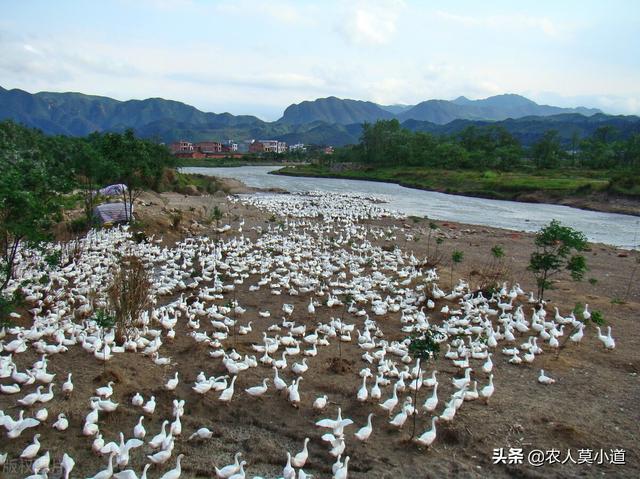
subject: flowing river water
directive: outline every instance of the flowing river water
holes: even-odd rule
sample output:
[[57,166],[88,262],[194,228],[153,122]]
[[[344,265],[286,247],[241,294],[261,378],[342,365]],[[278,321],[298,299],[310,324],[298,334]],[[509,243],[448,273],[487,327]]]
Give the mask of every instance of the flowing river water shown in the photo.
[[280,188],[291,192],[314,191],[384,195],[388,201],[387,208],[411,215],[427,217],[433,219],[494,227],[517,231],[536,231],[543,225],[554,219],[583,232],[591,242],[603,243],[629,249],[637,247],[640,240],[640,218],[634,216],[590,211],[558,205],[527,203],[468,197],[407,188],[393,184],[358,180],[282,176],[269,174],[279,166],[246,166],[217,168],[195,167],[181,168],[184,173],[193,173],[237,179],[249,187],[264,188]]

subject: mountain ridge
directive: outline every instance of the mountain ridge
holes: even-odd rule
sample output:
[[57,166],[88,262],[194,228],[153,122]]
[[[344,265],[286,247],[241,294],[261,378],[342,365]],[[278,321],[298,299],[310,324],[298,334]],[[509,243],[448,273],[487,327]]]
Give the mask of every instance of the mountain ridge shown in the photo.
[[[19,89],[6,90],[0,86],[0,120],[9,119],[54,135],[84,136],[93,132],[116,131],[132,128],[141,136],[168,143],[184,138],[196,141],[232,138],[239,141],[255,138],[274,138],[291,143],[295,142],[340,145],[358,142],[364,120],[372,123],[378,119],[398,119],[405,128],[437,134],[452,134],[467,126],[507,125],[513,133],[525,139],[525,145],[536,140],[546,129],[555,128],[560,130],[565,141],[574,129],[580,134],[589,134],[599,123],[618,125],[622,131],[635,131],[638,117],[609,116],[594,109],[578,108],[568,109],[538,104],[524,97],[512,94],[500,95],[479,100],[459,97],[453,100],[427,100],[416,105],[379,105],[372,102],[331,97],[293,104],[288,107],[280,120],[272,122],[263,121],[255,116],[205,112],[183,102],[158,98],[120,101],[109,97],[75,92],[58,93],[45,91],[33,94]],[[523,115],[516,118],[488,119],[484,116],[497,116],[500,108]],[[524,115],[529,107],[548,115]],[[320,111],[320,118],[306,118],[315,111]]]

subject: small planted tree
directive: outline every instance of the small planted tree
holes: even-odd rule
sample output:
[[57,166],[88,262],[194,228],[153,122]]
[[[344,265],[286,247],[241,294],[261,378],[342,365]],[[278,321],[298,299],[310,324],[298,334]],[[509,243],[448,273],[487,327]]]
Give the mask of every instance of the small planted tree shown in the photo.
[[[440,349],[438,339],[440,338],[440,334],[429,329],[419,333],[412,334],[409,338],[409,353],[413,358],[422,362],[427,362],[432,359],[436,359]],[[419,385],[414,390],[413,402],[417,412],[413,414],[413,424],[411,438],[412,440],[415,435],[416,429],[416,421],[418,404],[417,402]],[[414,379],[419,379],[420,371],[418,371],[418,378]]]
[[216,228],[220,227],[219,226],[219,223],[223,216],[223,214],[219,207],[216,205],[211,212],[210,216],[210,220],[216,223]]
[[464,253],[463,252],[458,250],[454,250],[452,253],[451,259],[450,278],[450,286],[452,290],[453,288],[453,277],[454,265],[461,263],[464,257]]
[[343,322],[345,314],[346,313],[350,303],[355,299],[352,293],[346,293],[343,299],[343,309],[340,320],[340,326],[338,334],[338,346],[339,360],[342,364],[342,341],[341,337],[343,332]]
[[215,222],[216,226],[216,241],[220,240],[219,239],[219,223],[222,218],[223,218],[223,214],[220,208],[216,205],[213,209],[210,214],[210,221]]
[[103,373],[106,369],[106,355],[107,349],[104,343],[106,331],[114,327],[116,323],[116,318],[103,309],[98,309],[92,318],[95,322],[100,328],[103,344],[103,351],[104,355],[103,360]]
[[490,251],[490,256],[485,269],[482,274],[480,285],[480,290],[494,290],[497,286],[499,282],[506,274],[506,268],[504,264],[504,259],[505,255],[504,248],[500,245],[494,245]]
[[429,227],[427,239],[427,258],[430,259],[430,248],[431,240],[432,236],[434,233],[438,228],[437,224],[432,221],[430,221],[428,227]]
[[566,270],[574,281],[582,280],[587,269],[586,259],[578,253],[585,250],[587,246],[587,240],[584,234],[569,227],[563,226],[558,220],[554,220],[537,232],[534,241],[536,249],[531,255],[528,268],[533,274],[536,280],[539,303],[542,302],[545,290],[552,287],[552,277]]
[[435,251],[433,256],[433,260],[431,261],[434,265],[439,263],[441,258],[438,253],[439,247],[441,245],[444,243],[444,239],[440,237],[437,237],[435,241]]

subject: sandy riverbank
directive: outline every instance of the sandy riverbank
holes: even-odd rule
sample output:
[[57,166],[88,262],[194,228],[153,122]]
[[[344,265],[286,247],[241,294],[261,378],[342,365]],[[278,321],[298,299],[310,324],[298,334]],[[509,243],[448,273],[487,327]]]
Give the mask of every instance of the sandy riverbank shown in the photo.
[[[557,305],[565,316],[577,302],[589,303],[590,309],[602,311],[618,342],[613,352],[605,352],[591,328],[580,346],[569,345],[557,355],[546,351],[533,366],[511,366],[497,350],[494,356],[496,393],[487,405],[476,401],[465,404],[452,424],[440,423],[437,442],[427,452],[409,442],[410,425],[399,431],[388,425],[385,413],[372,400],[364,406],[356,400],[362,351],[354,344],[343,344],[341,353],[347,367],[337,373],[330,365],[339,352],[335,345],[323,348],[310,364],[301,387],[302,405],[296,410],[271,389],[263,399],[251,400],[242,389],[256,385],[264,374],[263,367],[245,372],[236,385],[236,395],[229,405],[219,403],[216,392],[202,397],[190,390],[200,369],[214,376],[227,373],[220,361],[209,358],[207,347],[193,343],[185,324],[178,323],[176,339],[163,345],[163,356],[171,357],[176,366],[168,369],[146,361],[132,361],[129,354],[116,355],[104,374],[102,364],[77,348],[51,359],[49,371],[63,378],[71,367],[83,363],[73,378],[77,388],[70,400],[56,399],[50,406],[50,416],[65,410],[73,427],[65,434],[46,428],[41,439],[56,456],[67,450],[82,460],[76,472],[86,474],[104,466],[105,460],[89,453],[87,440],[79,433],[89,394],[112,377],[116,382],[114,399],[123,405],[108,417],[102,429],[108,440],[117,440],[116,432],[131,430],[141,412],[129,405],[131,396],[138,390],[146,397],[156,395],[158,412],[144,421],[151,437],[159,431],[162,418],[171,416],[171,400],[176,397],[186,398],[185,433],[207,424],[215,433],[210,441],[200,443],[177,439],[175,453],[185,453],[183,478],[210,477],[213,466],[228,464],[239,449],[249,462],[250,475],[279,476],[286,461],[286,451],[299,452],[305,437],[310,437],[310,460],[304,470],[318,477],[330,477],[330,458],[313,423],[323,417],[334,416],[337,404],[357,424],[346,433],[350,435],[365,422],[368,409],[374,411],[374,433],[366,444],[349,440],[350,478],[495,477],[591,477],[605,473],[609,477],[634,477],[640,470],[637,446],[637,424],[640,419],[640,387],[638,376],[640,371],[638,313],[640,309],[640,285],[633,285],[625,303],[612,303],[612,299],[625,296],[634,258],[617,248],[593,244],[587,254],[590,270],[586,278],[595,278],[597,283],[574,283],[563,277],[547,295],[549,315]],[[224,195],[196,196],[144,193],[137,208],[138,220],[148,235],[162,236],[167,246],[184,237],[217,235],[207,220],[209,211],[216,205],[224,212],[221,222],[232,227],[223,237],[227,240],[242,235],[256,241],[260,235],[255,229],[276,226],[269,214],[250,206],[230,202]],[[473,285],[486,263],[490,248],[497,243],[504,247],[508,271],[505,280],[518,282],[528,292],[535,285],[525,266],[533,247],[531,234],[438,221],[443,259],[439,267],[443,285],[448,285],[450,253],[456,249],[464,252],[464,261],[454,270],[454,278],[466,278]],[[251,343],[258,343],[265,328],[276,321],[283,302],[295,305],[295,320],[312,327],[316,321],[326,322],[343,310],[319,307],[313,320],[305,314],[309,296],[274,296],[267,287],[255,293],[248,290],[260,277],[253,274],[237,287],[237,297],[246,311],[239,322],[253,321],[253,331],[232,345],[240,354],[252,354]],[[576,458],[578,449],[626,449],[626,466],[554,464],[539,469],[522,465],[492,465],[493,448],[553,449],[571,450]],[[394,239],[381,239],[376,244],[392,250],[396,246],[419,257],[426,255],[427,222],[388,219],[367,221],[370,225],[394,230]],[[446,398],[454,391],[446,378],[460,375],[442,355],[427,370],[437,369],[442,376],[441,397]],[[388,341],[405,337],[399,329],[399,312],[376,318]],[[331,404],[324,413],[313,412],[311,402],[321,394],[329,394]],[[162,385],[177,369],[182,380],[176,393],[164,391]],[[553,386],[542,386],[535,381],[540,367],[557,380]],[[29,439],[19,439],[2,447],[12,454],[19,453]],[[0,408],[15,414],[14,398],[0,395]],[[442,321],[441,306],[454,304],[440,299],[429,321]],[[20,357],[20,369],[38,358],[31,350]],[[272,310],[276,318],[259,318],[257,310]],[[130,464],[138,471],[143,465],[138,453]],[[481,372],[473,375],[481,387],[488,379]],[[347,315],[347,322],[360,325],[362,319]],[[282,373],[288,384],[295,376],[289,371]],[[428,422],[421,416],[418,428],[424,431]],[[235,183],[234,193],[250,192]],[[426,391],[418,397],[424,402]],[[237,230],[243,220],[242,234]]]

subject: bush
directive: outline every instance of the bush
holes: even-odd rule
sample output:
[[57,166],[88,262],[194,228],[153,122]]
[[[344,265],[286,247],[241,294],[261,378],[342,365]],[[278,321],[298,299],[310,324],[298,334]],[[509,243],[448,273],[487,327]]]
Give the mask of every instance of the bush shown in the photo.
[[141,314],[150,305],[150,290],[151,284],[148,272],[138,257],[132,256],[122,257],[119,265],[115,267],[112,277],[112,281],[107,290],[109,307],[115,319],[116,337],[118,341],[123,342],[125,337],[135,325]]

